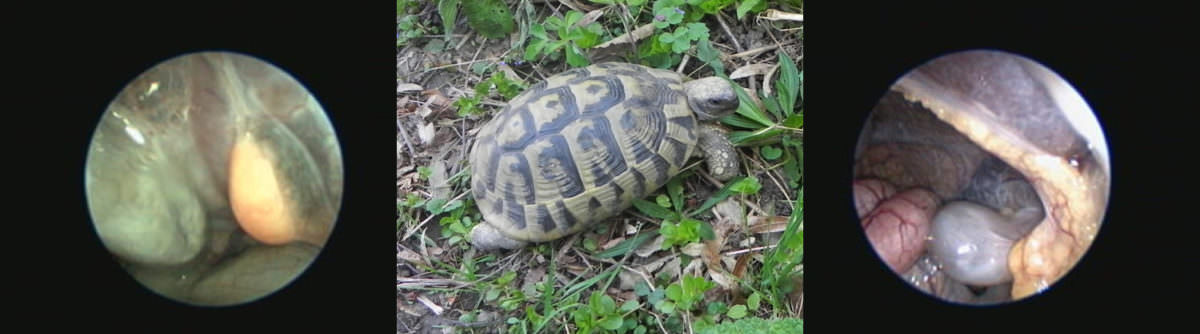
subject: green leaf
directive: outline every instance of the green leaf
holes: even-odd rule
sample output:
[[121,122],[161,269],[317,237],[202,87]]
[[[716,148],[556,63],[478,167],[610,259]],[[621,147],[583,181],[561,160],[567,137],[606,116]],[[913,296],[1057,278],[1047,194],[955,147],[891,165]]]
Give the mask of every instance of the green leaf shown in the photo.
[[801,76],[795,64],[789,56],[783,52],[779,52],[780,72],[780,76],[776,81],[776,91],[779,96],[778,100],[781,108],[784,112],[793,112],[801,84]]
[[485,295],[485,301],[489,302],[494,301],[498,298],[500,293],[500,289],[496,288],[490,288]]
[[497,279],[496,284],[501,285],[506,285],[514,280],[516,276],[516,272],[514,271],[509,271]]
[[669,180],[667,184],[667,191],[670,196],[671,202],[675,211],[678,212],[683,212],[683,201],[684,197],[683,193],[682,178],[677,176]]
[[740,104],[735,114],[741,115],[760,124],[765,127],[773,125],[775,123],[766,117],[768,116],[757,108],[747,92],[739,85],[734,85],[734,90],[739,97]]
[[546,32],[546,27],[542,24],[535,23],[531,25],[529,31],[530,35],[540,40],[545,40],[549,39],[549,38]]
[[[527,319],[531,322],[535,324],[542,322],[543,317],[537,313],[533,306],[526,306],[525,311]],[[514,318],[509,318],[512,319]]]
[[475,98],[481,99],[489,95],[492,84],[490,81],[484,80],[474,86]]
[[455,210],[463,206],[463,201],[459,200],[454,200],[449,202],[448,202],[441,208],[442,212],[446,212]]
[[720,59],[720,53],[713,49],[708,39],[704,38],[699,40],[697,44],[697,57],[702,61],[709,65],[713,69],[717,76],[728,79],[727,75],[725,73],[724,66]]
[[675,303],[670,301],[664,300],[654,306],[661,312],[665,314],[673,314],[675,307]]
[[753,309],[758,309],[761,297],[761,295],[757,292],[753,292],[746,300],[746,304],[748,308]]
[[592,23],[580,30],[580,37],[574,40],[579,47],[586,49],[590,48],[600,43],[600,37],[603,32],[602,26],[598,23]]
[[638,309],[639,305],[639,303],[635,300],[631,299],[623,303],[619,309],[620,313],[628,313]]
[[618,333],[624,333],[631,329],[633,329],[639,324],[634,318],[630,317],[631,318],[623,318],[623,323],[618,329]]
[[623,318],[618,315],[610,315],[601,319],[599,323],[600,327],[610,330],[616,330],[622,326],[623,322]]
[[714,14],[718,12],[728,6],[734,2],[734,0],[704,0],[699,2],[698,6],[704,13],[709,14]]
[[665,208],[655,203],[639,199],[634,199],[633,205],[642,213],[658,219],[673,219],[677,214],[668,210]]
[[503,38],[514,30],[514,19],[506,4],[501,0],[468,0],[463,5],[464,14],[468,17],[468,24],[478,33],[488,38]]
[[687,24],[686,35],[688,39],[694,41],[702,39],[708,39],[709,35],[709,30],[705,24],[696,22],[692,22]]
[[694,216],[708,209],[727,198],[735,192],[733,188],[737,187],[741,190],[746,190],[743,188],[747,187],[747,183],[758,184],[757,179],[750,181],[746,181],[752,177],[743,177],[729,182],[721,189],[704,202],[700,207],[695,210],[688,213],[688,216]]
[[439,12],[442,20],[445,39],[448,40],[454,31],[455,23],[457,19],[457,15],[459,0],[439,0]]
[[648,285],[645,281],[639,281],[635,284],[634,289],[635,295],[640,297],[649,295],[651,292]]
[[[534,37],[530,42],[525,51],[524,60],[529,61],[534,60],[540,54],[547,45],[549,38],[546,32],[546,28],[543,24],[531,24],[529,31],[530,35]],[[547,52],[552,52],[552,50],[548,50]]]
[[747,305],[734,305],[734,306],[730,308],[727,314],[730,318],[735,319],[739,319],[745,317],[747,314]]
[[779,119],[783,118],[781,108],[777,98],[771,97],[763,97],[761,100],[765,108],[775,119]]
[[660,288],[656,290],[651,291],[647,296],[647,302],[657,306],[658,303],[666,299],[665,293],[665,289]]
[[658,37],[659,41],[666,44],[670,44],[674,42],[676,40],[676,36],[672,33],[662,33],[658,35]]
[[583,13],[578,11],[572,10],[568,11],[565,17],[565,22],[564,26],[569,28],[574,25],[583,17]]
[[596,240],[588,238],[584,238],[582,242],[585,249],[590,252],[594,252],[597,248],[597,245]]
[[728,116],[720,118],[720,122],[727,125],[744,128],[754,129],[758,129],[764,127],[760,124],[752,121],[741,115],[732,114]]
[[745,0],[738,6],[736,11],[737,13],[737,17],[739,20],[744,18],[745,14],[753,9],[753,8],[762,4],[762,0]]
[[746,177],[739,180],[731,185],[730,188],[733,192],[736,192],[742,194],[752,194],[756,193],[761,189],[761,185],[756,177],[750,176],[752,177]]
[[568,64],[574,67],[584,67],[589,65],[589,61],[582,54],[577,45],[572,44],[568,44],[566,48],[566,58]]
[[678,6],[674,6],[670,8],[663,8],[655,12],[656,17],[655,18],[657,21],[659,14],[665,18],[665,22],[670,25],[674,25],[678,24],[682,22],[684,18],[684,14]]
[[469,234],[469,232],[464,225],[456,221],[455,222],[449,225],[450,230],[455,233],[460,235],[464,235]]
[[616,305],[614,300],[609,296],[605,294],[598,292],[594,292],[593,295],[594,299],[598,294],[597,303],[593,303],[593,311],[599,311],[595,313],[605,314],[610,313],[616,310]]
[[547,31],[555,31],[561,34],[563,33],[562,29],[564,25],[562,18],[555,16],[550,16],[545,19],[544,24]]
[[782,122],[783,126],[793,128],[803,128],[803,114],[799,113],[796,113],[789,116]]
[[500,307],[505,310],[510,311],[514,310],[520,306],[523,301],[518,299],[506,299],[501,301]]
[[779,159],[782,155],[782,150],[774,146],[764,146],[760,148],[760,153],[763,158],[769,160],[774,160]]
[[667,287],[666,292],[666,297],[672,300],[677,301],[682,300],[683,296],[683,290],[680,285],[676,283],[672,283]]
[[666,195],[662,194],[656,196],[655,201],[659,206],[666,208],[670,208],[671,206],[671,202],[670,198]]
[[718,302],[709,303],[706,308],[706,313],[711,314],[722,314],[726,312],[728,308],[726,304],[722,302],[716,301]]
[[715,239],[715,233],[712,228],[712,227],[709,223],[701,221],[695,221],[698,223],[697,228],[697,234],[700,238],[700,240],[711,240]]
[[444,212],[442,209],[445,205],[447,201],[446,199],[438,198],[433,198],[428,200],[425,205],[425,209],[431,213],[431,214],[436,215],[440,214]]
[[[680,223],[676,224],[664,221],[660,231],[665,238],[662,245],[662,249],[668,249],[675,245],[684,245],[690,243],[699,241],[701,237],[701,225],[708,225],[700,221],[688,218],[684,218]],[[711,227],[709,232],[711,236]]]
[[782,129],[769,127],[753,131],[734,131],[730,132],[729,137],[730,142],[737,146],[757,146],[757,143],[782,135],[785,131]]
[[690,40],[688,37],[688,28],[684,27],[678,27],[673,34],[672,42],[671,43],[672,51],[676,53],[682,53],[691,47]]
[[784,171],[789,183],[789,187],[794,188],[798,187],[799,182],[803,175],[803,153],[802,142],[799,140],[791,140],[790,136],[785,136],[783,139],[783,145],[789,149],[784,151],[788,153],[789,158],[783,165]]
[[413,29],[414,25],[414,19],[417,17],[414,15],[406,15],[401,18],[397,23],[398,29],[406,31]]
[[524,57],[523,57],[525,61],[532,61],[536,59],[540,53],[545,44],[545,40],[541,39],[533,39],[525,49]]

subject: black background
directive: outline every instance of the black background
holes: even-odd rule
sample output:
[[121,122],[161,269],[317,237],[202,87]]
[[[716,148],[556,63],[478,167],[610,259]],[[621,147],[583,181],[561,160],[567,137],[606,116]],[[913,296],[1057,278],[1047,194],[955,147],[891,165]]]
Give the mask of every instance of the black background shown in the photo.
[[[270,5],[222,4],[211,2],[160,2],[136,5],[78,4],[10,9],[7,13],[9,76],[5,170],[9,178],[6,280],[13,294],[6,298],[19,326],[33,329],[132,330],[136,332],[240,332],[257,327],[279,332],[394,332],[394,269],[394,94],[395,37],[394,4],[388,0],[356,8],[345,2],[297,2]],[[1186,177],[1194,140],[1194,27],[1183,24],[1190,9],[1155,7],[1138,2],[1118,7],[1097,2],[1052,6],[1047,3],[989,2],[976,5],[921,5],[899,0],[872,4],[846,1],[805,1],[806,195],[805,322],[809,333],[860,332],[869,329],[934,332],[1033,330],[1113,330],[1133,325],[1140,329],[1186,328],[1196,297],[1192,235],[1195,222],[1182,213],[1188,204],[1182,193],[1195,184]],[[1051,68],[1072,83],[1096,111],[1109,140],[1113,185],[1106,221],[1091,250],[1071,273],[1042,295],[1002,307],[966,308],[944,304],[910,289],[875,258],[854,218],[849,186],[853,145],[867,112],[896,77],[944,52],[991,47],[1028,56]],[[189,51],[232,50],[263,58],[292,73],[313,92],[329,114],[341,139],[347,180],[340,218],[330,243],[305,275],[280,293],[248,306],[220,309],[183,307],[146,291],[110,259],[90,225],[83,193],[83,165],[87,144],[102,111],[124,84],[154,64]]]

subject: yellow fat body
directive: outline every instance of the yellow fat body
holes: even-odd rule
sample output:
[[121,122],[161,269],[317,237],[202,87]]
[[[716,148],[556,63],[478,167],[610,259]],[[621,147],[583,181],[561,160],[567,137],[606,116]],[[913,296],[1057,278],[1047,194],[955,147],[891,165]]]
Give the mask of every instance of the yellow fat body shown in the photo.
[[229,176],[229,191],[231,206],[236,219],[245,232],[255,239],[266,244],[279,245],[290,242],[297,237],[297,224],[287,204],[287,198],[281,185],[271,155],[250,135],[241,135],[237,140],[231,152]]

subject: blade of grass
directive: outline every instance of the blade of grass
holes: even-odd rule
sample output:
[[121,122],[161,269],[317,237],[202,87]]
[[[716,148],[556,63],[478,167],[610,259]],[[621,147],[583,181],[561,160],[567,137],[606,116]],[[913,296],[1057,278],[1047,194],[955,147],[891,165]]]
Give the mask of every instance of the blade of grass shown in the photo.
[[627,239],[608,249],[593,256],[600,258],[610,258],[618,256],[622,256],[639,247],[647,241],[658,236],[659,232],[656,228],[639,234],[633,238]]

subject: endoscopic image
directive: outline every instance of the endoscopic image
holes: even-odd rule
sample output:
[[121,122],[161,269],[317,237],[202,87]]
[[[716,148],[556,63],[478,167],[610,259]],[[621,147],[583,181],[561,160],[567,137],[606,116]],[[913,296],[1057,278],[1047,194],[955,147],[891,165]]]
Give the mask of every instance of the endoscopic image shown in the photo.
[[1082,96],[1062,77],[1032,59],[1002,51],[974,50],[945,55],[929,61],[901,77],[878,102],[867,119],[856,146],[853,189],[855,208],[867,238],[884,264],[919,291],[953,304],[988,305],[1008,303],[1048,291],[1084,257],[1100,230],[1108,202],[1111,172],[1107,142],[1095,115]]
[[266,61],[242,54],[223,52],[203,52],[178,56],[153,66],[126,85],[103,112],[89,145],[84,176],[87,203],[95,232],[114,260],[144,287],[171,300],[197,306],[227,306],[253,302],[283,288],[299,276],[317,257],[333,230],[341,203],[343,180],[342,157],[334,129],[318,100],[295,77]]

